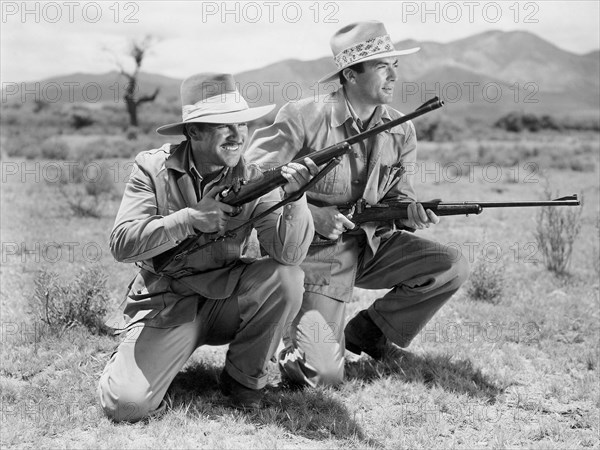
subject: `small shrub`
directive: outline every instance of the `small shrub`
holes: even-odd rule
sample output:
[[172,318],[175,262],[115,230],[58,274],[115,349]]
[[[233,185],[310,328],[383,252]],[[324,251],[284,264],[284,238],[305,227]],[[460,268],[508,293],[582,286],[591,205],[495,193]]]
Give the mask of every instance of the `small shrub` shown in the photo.
[[104,196],[112,198],[116,195],[115,181],[114,180],[113,173],[107,163],[104,163],[96,166],[96,172],[97,172],[93,178],[89,178],[84,180],[85,191],[87,195],[94,197],[97,201],[101,201]]
[[61,179],[57,183],[58,190],[75,216],[82,217],[101,217],[106,201],[113,199],[117,197],[117,191],[113,174],[108,164],[104,163],[100,164],[88,162],[87,160],[81,160],[68,171],[63,171]]
[[40,99],[36,99],[34,102],[33,113],[37,114],[38,113],[48,108],[50,105],[48,102]]
[[52,137],[42,142],[40,150],[41,152],[41,157],[54,160],[64,160],[68,158],[69,154],[69,147],[67,143],[62,139],[57,137]]
[[441,142],[458,141],[463,135],[465,131],[463,125],[454,120],[453,118],[440,118],[419,120],[421,121],[415,121],[415,125],[418,139],[437,142]]
[[494,125],[496,127],[511,132],[519,133],[524,131],[535,132],[542,130],[562,130],[562,125],[549,115],[543,115],[539,117],[533,114],[527,113],[512,112],[497,120]]
[[36,320],[43,322],[52,333],[60,335],[66,330],[74,326],[81,326],[86,328],[94,334],[107,334],[107,329],[103,322],[109,300],[109,295],[106,286],[107,275],[97,267],[89,267],[78,273],[74,280],[67,282],[60,278],[56,273],[43,269],[34,281],[35,288],[30,303],[31,312]]
[[[537,217],[537,223],[535,237],[539,249],[540,249],[546,268],[558,275],[563,275],[567,273],[567,269],[572,255],[573,245],[581,229],[581,217],[583,209],[581,205],[579,208],[569,207],[556,207],[549,206],[540,208]],[[549,201],[552,197],[552,193],[547,187],[545,190],[545,196]]]
[[95,160],[100,159],[130,157],[131,153],[130,148],[132,144],[124,138],[119,136],[115,136],[110,138],[104,137],[93,140],[85,145],[80,152],[86,158]]
[[81,113],[74,113],[71,117],[71,124],[73,128],[77,130],[90,126],[94,124],[94,119],[89,115]]
[[503,292],[505,280],[505,269],[503,263],[491,263],[479,258],[474,266],[469,277],[469,282],[467,288],[467,294],[473,300],[486,302],[494,304],[498,304],[501,298]]
[[37,157],[39,154],[39,145],[36,139],[28,134],[20,133],[6,136],[2,148],[6,151],[7,156],[22,157],[27,157],[28,154],[35,152]]

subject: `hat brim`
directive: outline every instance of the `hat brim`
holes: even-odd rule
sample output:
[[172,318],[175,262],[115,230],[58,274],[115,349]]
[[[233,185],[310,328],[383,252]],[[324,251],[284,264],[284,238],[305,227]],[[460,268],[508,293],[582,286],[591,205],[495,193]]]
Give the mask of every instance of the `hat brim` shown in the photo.
[[229,113],[214,114],[193,118],[184,122],[171,123],[157,128],[156,132],[162,135],[182,135],[185,124],[196,123],[227,124],[233,124],[237,123],[250,122],[264,116],[273,110],[276,105],[272,104]]
[[[345,68],[350,67],[355,64],[377,59],[397,56],[401,56],[415,53],[419,51],[421,47],[409,48],[411,49],[393,51],[391,52],[378,53],[358,60],[353,63]],[[318,83],[325,83],[334,80],[340,72],[345,69],[343,68],[330,73],[318,80]]]

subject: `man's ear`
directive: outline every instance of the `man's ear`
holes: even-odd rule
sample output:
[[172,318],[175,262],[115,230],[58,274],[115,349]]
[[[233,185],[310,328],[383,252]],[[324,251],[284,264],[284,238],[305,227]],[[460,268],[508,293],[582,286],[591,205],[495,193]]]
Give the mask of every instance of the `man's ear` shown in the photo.
[[190,139],[197,140],[201,139],[200,138],[200,131],[201,131],[199,126],[195,124],[188,124],[190,125],[186,125],[187,136],[188,135]]
[[349,68],[345,68],[344,70],[343,68],[342,74],[348,82],[355,82],[355,71]]

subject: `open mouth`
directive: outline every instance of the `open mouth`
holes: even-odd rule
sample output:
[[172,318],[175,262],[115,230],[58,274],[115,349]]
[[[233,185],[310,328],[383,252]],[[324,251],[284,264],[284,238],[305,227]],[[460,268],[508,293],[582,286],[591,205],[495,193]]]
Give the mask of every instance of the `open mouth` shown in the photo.
[[223,149],[229,152],[234,152],[238,151],[241,147],[241,144],[233,144],[229,143],[231,144],[225,144],[220,147]]

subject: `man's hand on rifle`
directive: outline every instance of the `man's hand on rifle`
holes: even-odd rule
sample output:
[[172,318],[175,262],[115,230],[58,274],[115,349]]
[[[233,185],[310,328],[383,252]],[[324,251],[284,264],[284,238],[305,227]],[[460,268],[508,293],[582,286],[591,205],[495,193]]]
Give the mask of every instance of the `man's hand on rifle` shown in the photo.
[[297,163],[291,162],[281,168],[281,174],[288,182],[281,187],[288,196],[299,190],[315,176],[320,171],[316,165],[309,157],[304,159],[304,165]]
[[347,230],[355,229],[355,224],[340,212],[336,206],[319,207],[309,204],[309,207],[312,213],[316,232],[327,239],[336,240]]
[[222,234],[230,217],[238,211],[238,207],[232,206],[219,201],[217,198],[223,188],[222,186],[215,186],[195,205],[189,208],[190,215],[194,229],[203,233],[212,233],[217,232]]
[[429,209],[425,210],[421,203],[413,202],[408,205],[407,212],[409,218],[400,220],[401,223],[407,227],[417,229],[429,228],[430,225],[439,223],[440,219],[436,214]]

